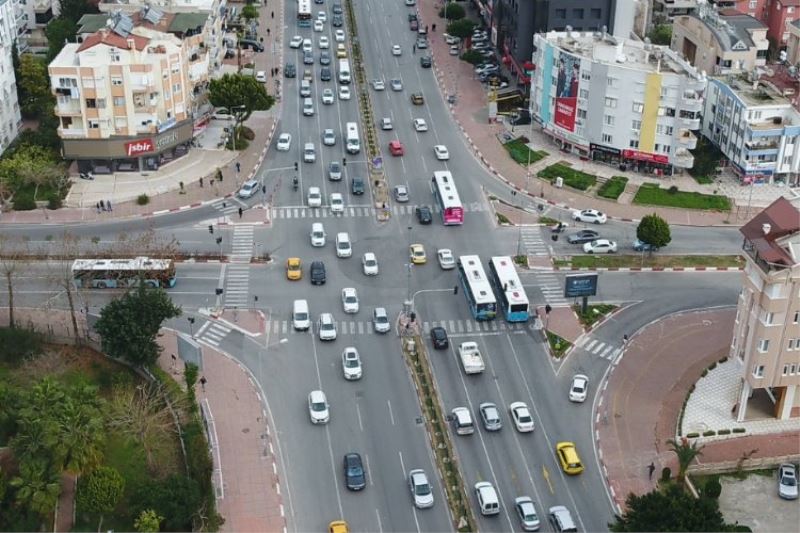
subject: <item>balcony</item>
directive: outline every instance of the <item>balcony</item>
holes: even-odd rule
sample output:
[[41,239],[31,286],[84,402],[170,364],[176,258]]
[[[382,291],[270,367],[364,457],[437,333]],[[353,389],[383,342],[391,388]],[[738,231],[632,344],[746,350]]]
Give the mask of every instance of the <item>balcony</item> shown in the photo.
[[55,107],[55,114],[59,116],[80,116],[82,113],[80,103],[76,100],[66,103],[58,103]]
[[672,156],[671,155],[670,161],[673,166],[680,168],[686,168],[688,169],[694,167],[694,156],[685,148],[678,148]]
[[697,144],[697,137],[690,130],[686,129],[680,129],[678,135],[678,143],[683,147],[690,150],[696,148]]
[[780,144],[780,137],[762,137],[745,141],[745,147],[752,151],[778,149]]
[[87,130],[80,128],[65,128],[59,127],[57,131],[60,138],[85,138],[87,135]]
[[786,266],[770,263],[764,259],[759,255],[755,245],[749,240],[745,239],[743,242],[742,249],[762,271],[766,274],[781,271],[786,269]]
[[702,111],[703,107],[703,99],[695,94],[691,95],[685,93],[681,99],[681,106],[684,110],[689,111],[698,112]]
[[699,130],[701,127],[701,120],[698,113],[698,115],[696,118],[682,117],[679,120],[679,125],[681,129],[695,130]]

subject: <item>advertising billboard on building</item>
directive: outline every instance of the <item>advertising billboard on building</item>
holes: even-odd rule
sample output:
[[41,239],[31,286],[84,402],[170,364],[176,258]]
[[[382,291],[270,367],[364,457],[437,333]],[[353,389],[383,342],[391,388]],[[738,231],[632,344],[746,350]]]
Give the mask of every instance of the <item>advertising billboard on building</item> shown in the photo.
[[575,132],[575,121],[577,110],[577,100],[579,91],[580,73],[580,58],[562,51],[559,55],[557,63],[558,67],[554,121],[557,126],[571,132]]

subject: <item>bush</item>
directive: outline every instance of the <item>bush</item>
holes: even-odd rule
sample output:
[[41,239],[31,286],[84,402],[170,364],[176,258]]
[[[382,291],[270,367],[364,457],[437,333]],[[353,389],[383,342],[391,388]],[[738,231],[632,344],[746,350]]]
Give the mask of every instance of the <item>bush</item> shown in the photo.
[[[236,140],[235,147],[235,151],[243,151],[247,149],[249,145],[249,143],[245,138],[241,138]],[[233,139],[229,139],[226,145],[226,149],[230,150],[234,150],[234,146]]]
[[251,141],[255,139],[255,134],[253,130],[248,127],[244,126],[240,126],[239,132],[240,138],[243,138],[249,141]]
[[137,198],[137,204],[141,206],[147,205],[148,204],[150,200],[148,195],[143,193],[144,194],[140,194]]
[[716,435],[716,431],[714,430],[708,430],[706,431],[705,431],[701,434],[705,437],[708,437]]
[[732,432],[735,433],[745,433],[746,431],[746,429],[741,427],[736,427],[738,428],[733,428]]
[[510,224],[510,220],[504,215],[500,213],[496,214],[498,222],[499,223],[505,225],[506,225]]
[[537,162],[550,154],[541,150],[532,150],[527,146],[528,140],[523,137],[519,138],[504,144],[504,147],[515,161],[520,164],[527,167],[528,163],[532,164]]
[[731,205],[729,198],[721,195],[712,195],[693,192],[681,191],[671,192],[665,189],[661,189],[658,184],[650,183],[645,183],[640,186],[634,198],[633,203],[643,205],[651,205],[689,209],[715,210],[722,211],[730,211]]
[[596,176],[573,169],[561,163],[555,163],[538,172],[538,176],[548,180],[553,184],[557,177],[562,177],[565,185],[583,191],[587,190],[596,183]]
[[715,477],[706,481],[706,482],[703,488],[703,495],[707,497],[715,500],[719,498],[722,489],[721,484],[718,479]]
[[729,435],[731,432],[731,430],[729,429],[722,429],[718,431],[718,435]]
[[63,202],[61,197],[57,195],[51,195],[48,201],[48,209],[55,210],[59,209],[63,206]]
[[32,210],[36,209],[36,204],[34,199],[32,195],[22,194],[18,191],[13,198],[13,209],[17,211],[23,211]]
[[461,60],[468,62],[473,65],[476,65],[484,61],[484,57],[480,53],[479,51],[473,50],[468,50],[461,55]]
[[31,356],[37,355],[41,352],[42,340],[42,335],[33,330],[20,328],[5,328],[0,328],[0,361],[6,364],[13,365],[17,365],[24,359]]
[[439,10],[438,15],[441,18],[445,18],[449,21],[453,21],[461,19],[465,17],[466,13],[463,7],[453,2],[451,2],[446,5],[446,7]]
[[691,432],[686,435],[687,438],[696,438],[700,436],[698,432]]
[[669,194],[673,194],[673,195],[678,193],[678,187],[674,185],[672,186],[670,186],[668,190]]
[[660,477],[661,482],[668,482],[671,478],[671,469],[668,467],[664,467],[661,472],[661,479]]

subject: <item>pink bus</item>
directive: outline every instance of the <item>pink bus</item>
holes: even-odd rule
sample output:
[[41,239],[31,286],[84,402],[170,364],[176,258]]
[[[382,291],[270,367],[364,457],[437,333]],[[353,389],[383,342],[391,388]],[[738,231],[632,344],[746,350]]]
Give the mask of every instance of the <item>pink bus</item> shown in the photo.
[[435,171],[431,183],[431,189],[442,216],[444,225],[461,225],[464,221],[464,210],[459,198],[458,193],[451,174],[449,171]]

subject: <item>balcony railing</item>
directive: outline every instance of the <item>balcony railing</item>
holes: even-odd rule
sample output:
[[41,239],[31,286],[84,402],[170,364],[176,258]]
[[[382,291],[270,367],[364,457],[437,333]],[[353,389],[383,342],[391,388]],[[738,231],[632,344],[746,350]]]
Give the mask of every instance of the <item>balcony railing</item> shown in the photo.
[[64,128],[58,127],[58,135],[62,138],[79,138],[86,137],[87,130],[80,128]]
[[675,166],[681,168],[692,168],[694,165],[694,157],[689,151],[684,148],[678,148],[671,158],[671,163]]
[[76,102],[71,104],[58,103],[55,107],[55,113],[58,115],[81,115],[81,108],[80,104]]
[[680,129],[679,132],[678,141],[680,145],[690,150],[696,148],[698,138],[690,130],[686,129]]

